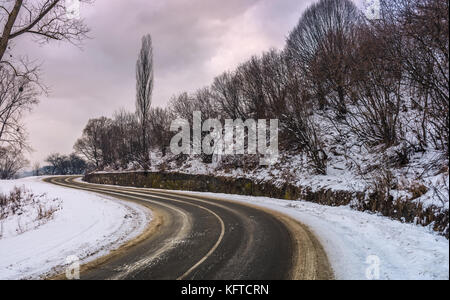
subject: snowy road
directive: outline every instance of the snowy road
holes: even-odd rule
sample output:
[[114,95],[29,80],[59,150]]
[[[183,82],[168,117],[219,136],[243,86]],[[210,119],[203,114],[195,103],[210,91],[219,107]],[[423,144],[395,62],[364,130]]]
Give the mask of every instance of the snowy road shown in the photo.
[[81,279],[226,279],[230,280],[245,279],[259,280],[266,279],[332,279],[333,275],[323,248],[312,233],[303,225],[290,218],[272,211],[245,204],[219,199],[160,191],[88,184],[76,181],[72,178],[54,178],[53,183],[70,188],[86,190],[133,201],[150,207],[154,216],[153,227],[149,235],[138,243],[117,253],[96,265],[92,265],[87,268],[82,268]]
[[[325,250],[334,273],[336,279],[366,280],[370,279],[393,280],[420,280],[449,279],[449,240],[428,228],[417,225],[403,223],[379,215],[355,211],[348,207],[330,207],[303,201],[289,201],[269,198],[209,193],[170,191],[182,195],[200,196],[212,199],[217,198],[247,204],[254,205],[284,214],[307,226],[317,238]],[[169,192],[164,190],[146,189],[132,189],[140,191]]]

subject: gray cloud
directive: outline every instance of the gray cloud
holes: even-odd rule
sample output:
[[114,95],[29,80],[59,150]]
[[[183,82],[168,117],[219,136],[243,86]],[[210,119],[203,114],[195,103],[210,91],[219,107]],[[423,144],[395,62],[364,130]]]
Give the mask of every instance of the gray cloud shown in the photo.
[[303,11],[313,0],[304,1],[294,0],[151,0],[97,0],[92,6],[82,7],[82,15],[91,29],[91,39],[85,41],[82,50],[67,44],[52,43],[43,46],[21,39],[16,46],[16,50],[42,62],[42,67],[45,83],[51,87],[51,94],[47,97],[42,97],[40,105],[28,116],[26,121],[32,146],[36,151],[31,156],[31,161],[41,161],[51,152],[69,153],[89,118],[105,115],[109,116],[119,108],[134,109],[135,86],[134,73],[135,63],[142,35],[149,33],[153,36],[155,71],[154,105],[165,106],[172,95],[184,91],[191,91],[211,83],[214,77],[226,70],[231,70],[254,54],[258,54],[270,48],[282,48],[289,31],[294,27]]

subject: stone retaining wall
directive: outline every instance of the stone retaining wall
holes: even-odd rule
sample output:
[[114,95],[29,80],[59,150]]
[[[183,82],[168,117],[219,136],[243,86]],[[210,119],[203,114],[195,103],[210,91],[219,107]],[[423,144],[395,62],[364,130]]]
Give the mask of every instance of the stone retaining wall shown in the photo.
[[434,230],[449,238],[449,211],[434,207],[430,207],[424,210],[421,205],[408,201],[395,201],[391,199],[385,199],[375,193],[369,194],[362,192],[354,192],[342,190],[321,189],[313,191],[310,187],[298,187],[287,183],[279,187],[269,182],[255,182],[249,179],[225,177],[215,177],[207,175],[195,175],[179,173],[155,173],[134,172],[130,173],[95,173],[86,175],[84,180],[91,183],[163,189],[221,193],[256,196],[261,196],[289,200],[296,200],[300,199],[324,205],[335,206],[350,205],[354,210],[374,212],[404,222],[420,224],[426,226],[432,224]]

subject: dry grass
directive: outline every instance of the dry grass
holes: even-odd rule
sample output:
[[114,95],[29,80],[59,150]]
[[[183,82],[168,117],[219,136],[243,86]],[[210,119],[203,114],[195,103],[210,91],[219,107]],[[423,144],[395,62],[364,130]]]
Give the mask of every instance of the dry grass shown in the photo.
[[[52,219],[55,213],[61,209],[61,201],[57,198],[54,199],[48,198],[47,194],[36,194],[31,191],[23,187],[15,187],[13,190],[6,194],[0,194],[0,221],[2,224],[10,217],[17,217],[17,227],[16,231],[20,234],[30,229],[30,226],[22,223],[24,221],[35,225],[32,226],[39,226],[45,224],[48,220]],[[0,239],[2,235],[2,230],[0,230]]]

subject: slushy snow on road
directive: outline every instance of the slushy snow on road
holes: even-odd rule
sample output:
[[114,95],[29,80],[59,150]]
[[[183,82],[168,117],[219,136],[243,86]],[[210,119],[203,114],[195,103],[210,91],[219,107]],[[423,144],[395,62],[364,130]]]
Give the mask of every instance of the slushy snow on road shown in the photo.
[[[58,204],[56,212],[46,223],[40,224],[35,222],[33,213],[28,213],[26,207],[24,213],[1,220],[3,231],[0,241],[0,279],[37,279],[60,272],[64,272],[68,257],[74,256],[78,257],[81,263],[86,263],[107,254],[138,235],[144,231],[151,219],[151,212],[143,206],[88,192],[60,187],[42,182],[42,178],[28,178],[19,180],[0,181],[0,194],[7,194],[16,187],[22,187],[37,195],[46,194],[45,201],[53,201]],[[20,231],[16,230],[19,224],[28,224],[26,228]]]

